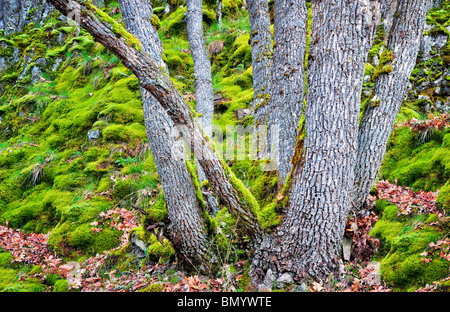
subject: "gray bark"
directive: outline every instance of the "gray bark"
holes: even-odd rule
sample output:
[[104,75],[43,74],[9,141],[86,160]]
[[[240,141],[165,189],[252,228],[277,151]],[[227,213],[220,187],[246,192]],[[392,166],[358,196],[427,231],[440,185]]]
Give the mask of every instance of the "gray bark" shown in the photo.
[[[212,123],[214,107],[214,103],[211,72],[211,66],[208,52],[205,41],[202,22],[203,18],[202,9],[202,0],[187,0],[187,6],[186,19],[189,44],[194,64],[194,87],[196,99],[196,112],[200,115],[199,120],[200,125],[207,136],[211,138],[212,134]],[[200,165],[198,168],[198,172],[201,183],[206,180],[204,173]]]
[[292,183],[282,225],[272,237],[266,238],[254,257],[252,265],[252,275],[257,279],[269,269],[277,274],[289,272],[297,279],[306,274],[317,279],[324,279],[337,270],[342,238],[350,205],[350,193],[353,183],[356,154],[360,99],[365,63],[371,43],[371,37],[380,20],[366,1],[334,0],[334,1],[312,1],[312,23],[311,46],[309,58],[307,104],[305,114],[306,138],[298,143],[299,154],[293,160]]
[[217,23],[219,27],[219,29],[222,24],[222,0],[217,0],[216,17]]
[[272,47],[272,39],[270,19],[267,0],[248,0],[247,3],[248,8],[251,33],[250,34],[250,40],[252,55],[252,65],[253,87],[254,92],[252,105],[254,112],[254,123],[255,127],[254,138],[254,145],[260,147],[256,157],[261,158],[267,156],[268,148],[268,139],[260,126],[268,126],[268,119],[270,96],[270,87]]
[[359,129],[359,137],[358,154],[355,171],[355,181],[353,199],[353,209],[359,209],[364,206],[365,201],[376,178],[384,155],[389,136],[393,128],[397,114],[404,99],[407,85],[412,71],[415,65],[425,24],[426,14],[430,6],[430,0],[399,0],[388,38],[387,50],[393,52],[393,60],[389,63],[393,70],[380,76],[375,82],[373,96],[366,105]]
[[305,85],[304,65],[306,48],[307,26],[307,10],[305,2],[301,0],[276,0],[274,8],[274,42],[271,79],[272,83],[269,118],[269,137],[272,138],[270,150],[276,159],[278,171],[278,181],[280,188],[284,185],[287,177],[291,170],[291,160],[293,156],[297,139],[299,123],[302,114]]
[[[184,146],[177,139],[173,130],[173,123],[159,102],[148,90],[141,88],[146,129],[149,143],[164,193],[170,222],[167,232],[176,252],[178,262],[186,269],[193,270],[208,271],[207,253],[209,241],[202,216],[202,209],[197,198],[190,172],[186,169],[186,164],[175,157],[174,148],[180,153],[184,153]],[[166,65],[162,59],[162,46],[156,31],[150,21],[152,14],[152,9],[149,1],[135,0],[119,0],[120,5],[126,28],[140,40],[144,52],[148,54],[158,65],[167,70]]]
[[95,11],[89,4],[81,5],[78,1],[60,0],[49,0],[61,13],[67,16],[71,12],[80,16],[80,25],[85,29],[100,43],[117,56],[124,66],[137,76],[141,87],[149,91],[159,102],[173,122],[175,126],[182,126],[186,129],[184,137],[192,137],[191,143],[194,148],[194,153],[203,169],[210,185],[231,214],[236,218],[238,231],[242,235],[246,235],[253,239],[260,239],[262,231],[256,215],[258,207],[251,194],[245,187],[232,173],[215,152],[210,141],[195,121],[191,110],[166,73],[147,55],[138,50],[124,33],[115,33],[108,24],[97,17]]
[[202,12],[202,0],[188,0],[186,18],[188,37],[191,52],[194,64],[194,72],[195,78],[194,83],[194,87],[196,98],[196,112],[200,114],[199,121],[204,132],[210,137],[213,129],[211,128],[213,115],[213,93],[211,71],[211,66],[208,52],[204,36],[202,21],[203,17]]

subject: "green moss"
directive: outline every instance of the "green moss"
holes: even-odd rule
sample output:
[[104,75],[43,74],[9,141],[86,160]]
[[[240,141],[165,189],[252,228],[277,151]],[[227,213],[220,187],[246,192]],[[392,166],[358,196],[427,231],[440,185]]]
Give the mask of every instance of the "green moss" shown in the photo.
[[384,218],[387,220],[392,220],[396,219],[399,212],[399,210],[397,206],[395,205],[389,205],[385,207],[383,211],[384,213]]
[[102,133],[104,142],[127,142],[131,140],[142,139],[146,134],[145,126],[137,123],[133,123],[132,125],[126,126],[118,124],[110,125],[104,129]]
[[68,280],[62,279],[58,279],[54,284],[53,292],[67,292],[69,289],[69,285],[67,281]]
[[59,252],[67,252],[66,248],[70,247],[76,249],[86,254],[93,255],[115,247],[119,244],[122,232],[112,228],[106,225],[102,226],[100,232],[93,231],[94,226],[90,224],[97,219],[99,212],[105,212],[110,206],[109,201],[101,197],[93,197],[92,199],[83,201],[63,207],[60,212],[60,220],[51,233],[48,240],[48,244],[53,248]]
[[383,212],[385,208],[386,207],[390,205],[390,203],[389,202],[385,200],[380,200],[380,199],[375,202],[375,210],[379,213]]
[[60,279],[60,276],[55,274],[47,274],[45,277],[45,283],[50,286],[54,286],[56,282],[56,281]]
[[436,228],[427,226],[418,227],[414,226],[417,222],[426,224],[430,218],[436,219],[430,216],[425,220],[425,215],[418,215],[410,219],[398,215],[398,208],[394,205],[390,205],[380,202],[377,206],[384,206],[383,211],[383,216],[375,225],[369,235],[381,238],[381,250],[387,254],[382,260],[380,268],[382,277],[386,283],[400,289],[413,289],[429,284],[446,276],[449,266],[448,262],[440,258],[433,259],[430,263],[424,263],[424,258],[421,254],[426,251],[431,241],[435,242],[443,236],[443,232]]
[[156,14],[153,14],[151,20],[152,25],[154,26],[156,30],[159,30],[161,26],[161,22],[159,18]]
[[148,286],[140,290],[140,292],[163,292],[164,290],[164,284],[162,283],[153,283]]
[[127,179],[123,180],[117,180],[114,184],[113,193],[112,193],[115,198],[120,199],[120,200],[125,199],[134,193],[138,190],[138,185],[135,180],[131,179]]
[[8,252],[0,252],[0,267],[3,268],[7,268],[11,267],[12,255]]
[[382,53],[378,64],[373,73],[371,80],[374,81],[380,76],[384,74],[387,74],[392,72],[393,70],[391,64],[394,58],[393,51],[389,51],[385,48]]
[[436,200],[439,205],[447,211],[449,211],[450,209],[450,180],[446,182],[446,183],[441,189]]
[[83,4],[95,14],[101,21],[106,23],[110,25],[113,31],[117,36],[121,37],[132,47],[137,50],[141,50],[140,42],[138,38],[126,31],[124,27],[106,13],[96,7],[88,1],[84,1]]
[[168,213],[167,209],[164,194],[162,190],[156,201],[150,208],[146,209],[147,215],[144,220],[148,220],[147,221],[149,225],[155,223],[164,222],[164,223],[168,221]]

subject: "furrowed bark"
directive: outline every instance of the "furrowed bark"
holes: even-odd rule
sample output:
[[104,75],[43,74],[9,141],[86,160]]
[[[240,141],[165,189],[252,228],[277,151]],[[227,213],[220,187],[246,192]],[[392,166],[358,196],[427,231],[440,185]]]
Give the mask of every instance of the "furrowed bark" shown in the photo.
[[252,65],[253,87],[254,92],[252,105],[254,113],[254,123],[255,127],[254,136],[254,146],[258,147],[257,158],[263,158],[267,156],[269,143],[266,130],[265,132],[263,126],[268,126],[268,119],[270,95],[270,88],[272,45],[272,39],[270,19],[267,0],[248,0],[247,3],[249,15],[250,29],[251,29],[250,38],[252,57]]
[[357,210],[363,207],[372,186],[377,176],[386,148],[387,143],[401,105],[404,99],[406,88],[412,71],[415,65],[425,24],[426,14],[431,5],[429,0],[399,0],[396,12],[393,17],[393,21],[388,38],[387,51],[392,53],[392,60],[386,66],[387,71],[378,77],[375,83],[373,97],[367,103],[359,129],[358,157],[356,162],[353,201],[353,208]]
[[307,10],[305,1],[299,0],[276,0],[274,7],[274,44],[272,61],[271,86],[269,121],[269,137],[272,138],[270,150],[275,157],[277,164],[279,189],[281,190],[291,170],[291,160],[293,156],[297,139],[299,123],[302,113],[305,88],[304,64],[305,58],[307,31]]
[[217,23],[220,28],[222,24],[222,0],[217,0],[216,17]]
[[[207,272],[210,270],[208,248],[210,244],[203,216],[203,212],[196,194],[191,175],[187,168],[185,163],[173,156],[175,148],[179,153],[184,153],[184,147],[175,135],[172,121],[156,98],[147,89],[141,88],[146,130],[150,146],[165,197],[170,224],[167,230],[169,238],[176,252],[178,264],[182,267],[191,271]],[[157,33],[150,21],[152,10],[150,2],[139,0],[119,0],[122,16],[128,31],[138,37],[142,45],[143,51],[163,68],[167,69],[161,55],[162,47]]]
[[261,237],[262,231],[257,218],[258,205],[249,191],[236,180],[229,168],[225,165],[214,151],[211,143],[194,120],[193,113],[173,84],[168,76],[150,57],[138,50],[132,39],[127,34],[120,31],[111,26],[115,22],[103,16],[106,21],[102,21],[97,10],[88,4],[82,5],[77,1],[61,0],[49,0],[62,14],[67,15],[71,13],[79,16],[80,26],[87,30],[96,40],[117,56],[124,66],[134,73],[139,80],[140,86],[147,90],[156,98],[167,113],[176,127],[182,127],[186,129],[184,137],[191,137],[195,156],[204,170],[209,183],[222,202],[237,219],[240,233],[255,239]]
[[309,58],[307,103],[305,115],[306,138],[297,145],[299,155],[294,156],[291,187],[282,225],[274,235],[265,239],[255,256],[252,265],[252,275],[257,281],[269,269],[278,274],[291,273],[296,280],[305,275],[318,279],[324,279],[337,271],[342,239],[350,205],[350,192],[353,185],[356,154],[360,98],[365,64],[371,44],[371,37],[380,20],[368,4],[369,1],[329,0],[312,2],[312,23],[311,46]]
[[[187,6],[186,19],[189,44],[194,64],[194,73],[195,77],[194,82],[194,87],[196,99],[196,112],[200,115],[199,120],[200,125],[207,136],[211,138],[212,134],[212,123],[214,107],[214,103],[211,72],[211,67],[208,50],[207,51],[202,22],[203,18],[202,7],[202,0],[187,0]],[[198,168],[200,183],[206,180],[204,173],[200,165]]]

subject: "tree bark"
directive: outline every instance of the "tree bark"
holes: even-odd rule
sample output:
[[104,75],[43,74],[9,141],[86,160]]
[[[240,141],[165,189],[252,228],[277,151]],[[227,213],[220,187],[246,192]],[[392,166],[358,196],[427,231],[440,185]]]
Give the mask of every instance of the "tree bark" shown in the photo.
[[[159,102],[148,90],[141,88],[146,130],[150,146],[165,197],[170,224],[167,230],[171,242],[176,252],[177,262],[185,269],[191,271],[209,272],[208,248],[210,244],[204,221],[202,208],[197,197],[191,175],[187,168],[185,163],[174,157],[174,148],[180,153],[184,153],[184,146],[178,141],[173,130],[173,123]],[[135,0],[119,0],[120,6],[126,29],[139,38],[144,52],[148,54],[156,63],[167,71],[167,67],[162,58],[162,46],[157,33],[150,21],[152,14],[152,8],[149,1]]]
[[253,87],[254,92],[252,105],[254,113],[254,123],[255,127],[254,136],[254,146],[258,147],[257,158],[263,158],[267,156],[268,150],[268,143],[267,129],[263,129],[268,126],[268,119],[270,95],[270,86],[272,47],[272,39],[270,19],[267,0],[248,0],[247,3],[249,15],[250,29],[250,39],[252,58],[252,65]]
[[391,66],[390,70],[379,76],[375,83],[372,97],[367,103],[359,129],[358,155],[356,161],[354,190],[352,204],[355,210],[361,209],[364,205],[371,188],[376,178],[385,153],[387,143],[401,105],[404,99],[406,88],[412,71],[415,65],[425,24],[426,14],[431,5],[429,0],[398,0],[397,9],[393,17],[393,21],[388,38],[387,51],[392,53],[392,60],[384,66]]
[[318,279],[324,279],[337,271],[342,239],[350,205],[350,192],[353,185],[356,154],[360,99],[364,69],[374,30],[380,21],[371,6],[365,1],[336,0],[331,1],[312,1],[312,15],[311,48],[309,57],[307,105],[305,115],[306,138],[297,142],[297,154],[293,160],[292,183],[282,225],[272,237],[266,237],[260,248],[256,253],[252,263],[252,275],[257,281],[269,269],[278,274],[289,272],[296,280],[305,275]]
[[[71,12],[75,15],[80,16],[80,26],[87,30],[96,40],[117,56],[121,63],[138,77],[140,86],[147,90],[156,98],[167,113],[176,127],[184,127],[183,138],[192,138],[189,142],[194,148],[194,153],[203,169],[211,187],[232,215],[236,218],[238,229],[241,235],[246,235],[253,239],[258,240],[262,235],[262,230],[258,222],[257,213],[259,209],[258,205],[249,191],[232,173],[230,169],[224,164],[215,152],[209,139],[194,120],[193,113],[171,81],[167,74],[147,55],[141,52],[131,36],[120,29],[120,26],[111,19],[103,17],[104,21],[99,17],[100,13],[92,6],[87,3],[83,5],[76,1],[62,0],[49,0],[61,13],[67,16]],[[111,24],[117,26],[112,28]]]
[[[189,44],[194,64],[194,87],[196,99],[196,112],[200,115],[199,120],[200,125],[207,136],[211,139],[212,133],[212,123],[214,107],[213,101],[214,103],[211,71],[211,67],[208,50],[207,51],[202,22],[203,18],[202,9],[202,0],[187,0],[187,6],[186,19]],[[201,183],[207,179],[200,165],[198,169],[199,178]]]
[[305,85],[304,65],[306,48],[307,28],[307,13],[306,3],[301,0],[276,0],[274,8],[274,42],[271,78],[272,83],[271,90],[269,120],[269,137],[272,138],[270,150],[275,157],[278,171],[278,182],[280,191],[291,169],[291,160],[293,156],[297,139],[299,123],[302,114]]
[[219,27],[220,28],[222,24],[222,0],[217,0],[216,16],[217,24]]

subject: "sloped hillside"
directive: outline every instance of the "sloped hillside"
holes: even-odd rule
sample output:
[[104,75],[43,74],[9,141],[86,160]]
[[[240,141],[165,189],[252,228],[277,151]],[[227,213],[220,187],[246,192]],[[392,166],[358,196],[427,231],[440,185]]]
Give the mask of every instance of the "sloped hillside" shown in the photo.
[[[222,268],[216,278],[206,283],[176,271],[174,252],[161,230],[168,218],[161,186],[147,141],[142,105],[137,78],[87,32],[67,20],[42,0],[32,0],[25,6],[16,1],[0,1],[3,10],[0,19],[0,170],[0,233],[3,243],[0,247],[0,291],[133,290],[155,291],[183,289],[187,285],[192,289],[249,290],[247,251],[248,242],[233,238],[228,255],[217,264]],[[389,183],[374,187],[370,226],[363,232],[377,238],[378,247],[354,234],[349,221],[347,233],[355,248],[362,244],[371,251],[362,264],[353,256],[347,263],[348,284],[325,286],[324,290],[372,290],[415,290],[438,281],[436,290],[448,288],[448,218],[446,214],[450,206],[450,134],[449,121],[450,107],[450,1],[444,1],[428,13],[426,30],[409,89],[397,121],[380,174],[380,179],[419,191],[437,192],[432,210],[421,210],[422,200],[403,215],[401,203],[392,199],[397,190]],[[249,21],[242,0],[223,0],[223,25],[217,25],[213,1],[204,1],[203,11],[205,35],[211,57],[215,103],[214,123],[224,130],[227,125],[250,125],[254,122],[249,105],[253,96]],[[193,63],[187,38],[183,1],[170,1],[171,13],[165,13],[165,2],[154,1],[152,22],[159,32],[172,81],[190,104],[195,107],[193,83]],[[261,171],[258,164],[248,161],[229,161],[230,167],[259,200],[268,228],[279,223],[280,217],[269,203],[277,194],[276,174]],[[374,76],[382,70],[385,31],[380,27],[366,67],[363,100],[370,96]],[[214,226],[230,238],[235,232],[233,218],[223,209],[213,217]],[[355,284],[354,279],[373,278],[369,260],[380,261],[382,280],[371,285]],[[96,1],[104,12],[121,23],[120,7],[114,0]],[[439,243],[445,258],[429,245]],[[43,251],[32,256],[28,252],[38,245]],[[390,185],[393,196],[384,197],[386,185]],[[191,170],[195,173],[195,162],[191,161]],[[142,272],[151,272],[150,278]]]

